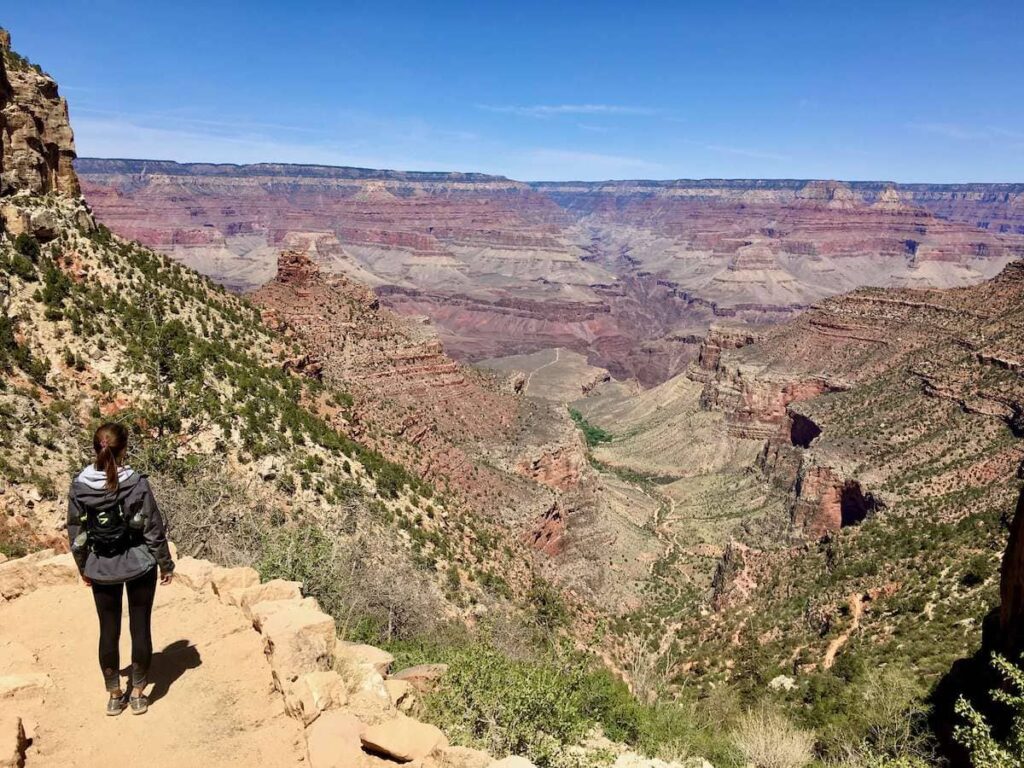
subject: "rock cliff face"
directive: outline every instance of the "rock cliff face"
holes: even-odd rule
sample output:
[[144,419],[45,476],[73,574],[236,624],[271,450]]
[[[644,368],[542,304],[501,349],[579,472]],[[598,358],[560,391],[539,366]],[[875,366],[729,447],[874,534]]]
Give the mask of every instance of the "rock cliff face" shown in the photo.
[[[722,412],[732,435],[766,440],[758,466],[773,485],[790,493],[792,524],[812,538],[852,525],[902,499],[952,495],[978,483],[998,483],[1001,495],[1021,460],[1021,445],[1006,436],[1019,435],[1024,401],[1021,356],[1024,345],[1020,322],[1024,292],[1024,264],[1008,265],[997,278],[977,286],[953,290],[865,290],[825,301],[789,324],[766,330],[757,341],[723,350],[713,333],[689,375],[703,384],[702,405]],[[955,423],[971,422],[967,434],[953,427]],[[906,476],[929,477],[911,485],[906,485]]]
[[[305,253],[292,250],[280,254],[276,278],[252,294],[267,324],[298,340],[311,352],[310,358],[286,362],[345,388],[352,397],[352,405],[339,409],[336,418],[344,428],[393,458],[415,467],[433,482],[443,483],[476,500],[481,510],[511,515],[523,505],[529,507],[530,491],[511,486],[503,474],[481,464],[479,445],[514,446],[526,410],[545,407],[504,392],[487,377],[448,358],[428,321],[415,322],[380,306],[373,292],[341,275],[325,274]],[[531,450],[522,445],[521,473],[526,476]],[[539,463],[546,449],[535,445]]]
[[57,83],[12,50],[9,34],[0,28],[0,196],[23,190],[36,195],[52,192],[69,196],[76,196],[80,190],[73,164],[75,157],[73,137],[68,118],[67,103],[59,96]]
[[700,338],[713,321],[779,322],[822,298],[864,285],[951,286],[972,284],[991,276],[1024,251],[1023,189],[1008,184],[932,187],[814,181],[705,181],[528,184],[484,175],[406,173],[312,166],[221,166],[93,159],[78,161],[88,200],[116,231],[160,249],[233,288],[251,288],[271,278],[278,250],[302,245],[326,271],[344,273],[372,287],[387,305],[402,313],[431,317],[448,352],[463,360],[478,360],[559,347],[579,352],[617,377],[636,377],[649,386],[681,372],[696,355]]

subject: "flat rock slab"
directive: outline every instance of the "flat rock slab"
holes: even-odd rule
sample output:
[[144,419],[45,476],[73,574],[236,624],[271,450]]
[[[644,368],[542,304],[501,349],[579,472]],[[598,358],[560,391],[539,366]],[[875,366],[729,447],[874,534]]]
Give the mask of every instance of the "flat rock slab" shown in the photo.
[[363,746],[368,751],[389,757],[400,762],[407,762],[425,757],[437,749],[447,747],[447,740],[443,733],[436,727],[404,716],[400,716],[369,727],[364,730],[361,737]]
[[360,737],[363,725],[354,715],[337,711],[329,711],[321,714],[309,727],[306,732],[308,756],[311,768],[354,768],[360,765],[363,754]]

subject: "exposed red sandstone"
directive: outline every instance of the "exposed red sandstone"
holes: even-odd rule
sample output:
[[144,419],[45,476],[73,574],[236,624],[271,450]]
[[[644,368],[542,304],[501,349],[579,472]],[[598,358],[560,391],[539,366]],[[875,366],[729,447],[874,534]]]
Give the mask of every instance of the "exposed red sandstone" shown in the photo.
[[[762,324],[785,320],[819,299],[866,284],[922,286],[966,285],[990,276],[1024,249],[1023,191],[1011,185],[929,187],[814,181],[619,182],[606,184],[529,184],[483,175],[405,173],[311,166],[205,166],[146,161],[89,160],[79,163],[88,198],[115,231],[167,251],[231,287],[248,288],[272,278],[276,251],[304,244],[326,271],[343,273],[373,287],[389,306],[404,314],[431,317],[450,355],[471,361],[558,347],[579,351],[617,377],[635,377],[648,386],[679,373],[697,354],[696,341],[713,320],[724,318]],[[992,220],[1020,222],[992,228]]]
[[[960,489],[990,486],[995,495],[1022,460],[1022,446],[1005,440],[1006,430],[1023,435],[1024,383],[1019,363],[1024,337],[1019,316],[1024,300],[1024,262],[1009,264],[997,278],[977,286],[953,290],[867,290],[825,301],[787,325],[762,331],[760,340],[726,349],[713,338],[689,375],[704,382],[703,405],[723,411],[731,434],[766,440],[757,466],[771,485],[790,495],[791,522],[797,531],[816,538],[900,502],[878,492],[886,482],[898,484],[906,473],[928,476],[915,495],[948,494]],[[951,411],[978,417],[969,434],[940,428]],[[904,442],[905,448],[894,451],[892,441]],[[954,462],[941,458],[950,454],[963,457]]]

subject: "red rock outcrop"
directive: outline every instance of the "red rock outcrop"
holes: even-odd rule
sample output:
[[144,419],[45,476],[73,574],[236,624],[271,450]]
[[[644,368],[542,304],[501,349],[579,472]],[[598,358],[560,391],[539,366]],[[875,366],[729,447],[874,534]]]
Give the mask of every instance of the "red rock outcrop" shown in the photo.
[[[1021,434],[1024,393],[1021,360],[1024,336],[1018,317],[1024,294],[1024,262],[1009,264],[998,277],[977,286],[953,290],[865,290],[823,302],[787,325],[765,330],[757,341],[724,349],[714,338],[690,375],[704,382],[703,406],[723,411],[731,435],[766,440],[756,466],[771,485],[789,495],[792,528],[814,539],[898,504],[901,494],[912,493],[915,498],[943,495],[978,487],[990,489],[996,504],[1005,482],[1021,463],[1023,447],[1005,436]],[[967,434],[952,426],[957,413],[977,417]],[[878,493],[883,486],[902,488],[907,477],[919,478],[912,490]],[[967,514],[961,507],[948,511],[951,516]]]

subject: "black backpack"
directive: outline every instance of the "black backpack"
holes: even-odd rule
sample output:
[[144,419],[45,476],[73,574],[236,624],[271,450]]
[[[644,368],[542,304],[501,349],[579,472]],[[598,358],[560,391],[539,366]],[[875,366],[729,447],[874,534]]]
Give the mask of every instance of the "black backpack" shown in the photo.
[[88,545],[97,556],[110,557],[124,552],[129,547],[129,533],[130,529],[123,504],[119,501],[116,506],[100,511],[93,509],[88,510],[86,527]]

